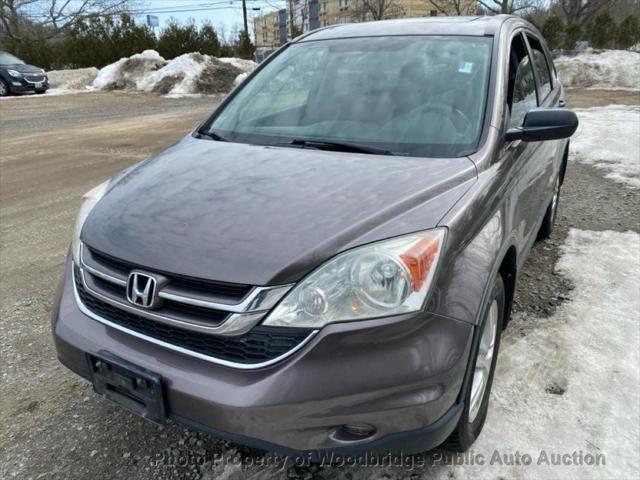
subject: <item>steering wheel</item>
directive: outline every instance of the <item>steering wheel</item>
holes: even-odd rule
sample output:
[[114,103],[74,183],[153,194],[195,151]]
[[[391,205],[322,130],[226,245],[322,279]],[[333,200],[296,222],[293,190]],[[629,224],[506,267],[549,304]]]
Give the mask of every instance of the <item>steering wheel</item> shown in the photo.
[[[466,114],[456,107],[440,102],[436,102],[417,106],[409,112],[409,115],[416,115],[418,114],[423,115],[430,112],[437,113],[450,119],[452,124],[456,127],[458,134],[463,134],[473,127],[472,123],[466,115]],[[404,133],[406,134],[406,129]]]

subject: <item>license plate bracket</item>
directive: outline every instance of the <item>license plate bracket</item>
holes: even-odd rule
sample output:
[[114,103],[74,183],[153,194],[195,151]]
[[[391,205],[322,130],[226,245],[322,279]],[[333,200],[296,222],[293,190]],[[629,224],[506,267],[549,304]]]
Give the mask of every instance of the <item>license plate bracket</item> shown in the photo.
[[165,404],[162,379],[160,375],[133,364],[110,353],[101,351],[97,355],[87,354],[93,386],[96,393],[125,408],[147,419],[157,423],[163,423],[166,418]]

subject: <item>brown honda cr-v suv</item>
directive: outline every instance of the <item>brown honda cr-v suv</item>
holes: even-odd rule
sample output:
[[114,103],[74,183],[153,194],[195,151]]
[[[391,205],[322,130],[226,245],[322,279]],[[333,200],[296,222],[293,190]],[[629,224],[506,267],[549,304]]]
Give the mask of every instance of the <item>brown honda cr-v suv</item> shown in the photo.
[[53,318],[54,337],[61,363],[92,382],[98,393],[157,422],[168,418],[237,442],[287,453],[424,451],[446,441],[449,448],[464,450],[477,438],[485,421],[502,329],[506,326],[519,272],[535,239],[550,236],[568,156],[568,138],[577,128],[576,114],[564,108],[562,88],[541,33],[516,16],[478,18],[412,19],[327,27],[302,36],[281,48],[236,88],[194,132],[166,150],[118,174],[84,195]]

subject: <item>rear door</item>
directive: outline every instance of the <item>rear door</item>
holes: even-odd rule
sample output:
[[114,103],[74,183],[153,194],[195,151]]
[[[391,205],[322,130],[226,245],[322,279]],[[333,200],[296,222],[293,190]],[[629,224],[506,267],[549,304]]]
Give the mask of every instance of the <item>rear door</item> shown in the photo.
[[[542,41],[532,32],[527,31],[525,35],[529,49],[529,53],[533,66],[533,72],[535,76],[538,95],[538,103],[540,107],[550,108],[564,106],[560,102],[561,90],[553,72],[553,66]],[[559,171],[566,140],[553,140],[539,143],[539,147],[536,156],[543,167],[543,177],[540,181],[540,197],[542,216],[551,201]]]
[[[505,143],[501,160],[510,166],[513,188],[511,192],[514,208],[512,221],[519,246],[520,258],[524,259],[537,234],[541,219],[545,208],[544,204],[546,196],[546,182],[549,170],[546,160],[548,156],[541,148],[541,142],[525,142],[518,140]],[[519,31],[512,38],[509,57],[506,129],[522,126],[526,113],[539,105],[539,95],[533,65],[523,31]]]

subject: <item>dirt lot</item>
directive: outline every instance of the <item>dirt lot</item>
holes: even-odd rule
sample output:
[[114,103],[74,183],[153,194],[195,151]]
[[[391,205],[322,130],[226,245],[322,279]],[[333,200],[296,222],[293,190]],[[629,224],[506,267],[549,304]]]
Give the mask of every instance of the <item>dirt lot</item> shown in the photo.
[[[245,471],[211,460],[223,452],[228,459],[249,457],[258,453],[171,425],[159,427],[143,421],[97,397],[87,383],[58,364],[50,336],[49,315],[54,290],[60,276],[80,195],[117,171],[171,144],[192,128],[215,104],[215,98],[190,98],[172,99],[142,95],[93,93],[34,98],[16,98],[0,101],[0,212],[1,244],[0,324],[2,391],[0,395],[0,478],[198,478],[243,478]],[[574,286],[553,270],[569,227],[590,230],[639,231],[640,196],[637,190],[625,188],[604,178],[601,171],[587,165],[572,163],[565,183],[557,228],[550,242],[536,245],[527,263],[518,288],[513,321],[503,340],[507,345],[547,325],[536,320],[551,316]],[[379,478],[375,470],[357,471],[317,466],[298,468],[287,464],[247,470],[253,478],[269,478],[274,475],[286,478]],[[636,92],[570,92],[567,103],[576,106],[640,103]],[[425,469],[392,475],[423,479],[441,473]],[[184,463],[180,457],[195,460]]]

